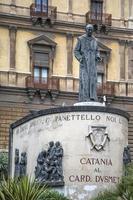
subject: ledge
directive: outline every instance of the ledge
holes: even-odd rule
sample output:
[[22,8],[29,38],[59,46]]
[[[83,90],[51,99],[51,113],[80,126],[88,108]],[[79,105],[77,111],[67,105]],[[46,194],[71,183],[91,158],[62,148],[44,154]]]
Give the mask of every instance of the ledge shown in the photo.
[[122,110],[114,108],[109,107],[95,106],[64,106],[66,107],[61,107],[53,108],[42,110],[35,112],[31,113],[33,114],[28,115],[25,117],[19,120],[12,124],[11,124],[10,128],[12,129],[15,128],[20,125],[26,122],[28,122],[28,121],[38,117],[47,115],[59,113],[76,112],[98,112],[107,113],[116,114],[126,118],[128,121],[130,116],[127,112],[126,112]]

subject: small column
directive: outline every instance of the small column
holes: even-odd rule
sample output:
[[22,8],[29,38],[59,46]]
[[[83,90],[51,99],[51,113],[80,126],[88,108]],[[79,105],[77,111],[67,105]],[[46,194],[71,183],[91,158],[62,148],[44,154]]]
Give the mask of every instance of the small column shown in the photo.
[[123,19],[125,14],[125,10],[124,12],[125,6],[125,0],[121,0],[121,18]]
[[68,13],[71,14],[72,14],[72,0],[68,0]]
[[67,75],[72,75],[72,71],[73,71],[72,67],[73,61],[73,35],[72,34],[68,32],[67,35]]
[[128,41],[128,79],[131,79],[132,81],[133,77],[133,42],[132,41]]
[[16,53],[16,37],[17,27],[15,26],[10,26],[9,29],[10,44],[10,69],[13,70],[16,68],[16,59],[15,61]]
[[129,18],[133,18],[133,0],[129,0]]
[[125,57],[126,47],[126,41],[124,40],[120,40],[119,43],[120,46],[119,47],[120,61],[120,80],[125,80],[125,75],[126,69],[125,71],[126,63]]

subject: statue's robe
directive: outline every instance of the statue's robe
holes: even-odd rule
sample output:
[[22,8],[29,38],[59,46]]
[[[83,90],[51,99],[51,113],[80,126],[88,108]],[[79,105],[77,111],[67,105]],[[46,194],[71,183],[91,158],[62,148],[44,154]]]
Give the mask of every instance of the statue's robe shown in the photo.
[[[75,56],[80,63],[79,88],[79,101],[82,102],[93,101],[97,101],[97,79],[97,68],[96,66],[97,62],[97,58],[100,57],[97,46],[97,42],[95,38],[93,37],[89,37],[85,34],[80,37],[78,37],[78,41],[75,48],[74,52]],[[82,61],[79,60],[83,59],[82,60]]]

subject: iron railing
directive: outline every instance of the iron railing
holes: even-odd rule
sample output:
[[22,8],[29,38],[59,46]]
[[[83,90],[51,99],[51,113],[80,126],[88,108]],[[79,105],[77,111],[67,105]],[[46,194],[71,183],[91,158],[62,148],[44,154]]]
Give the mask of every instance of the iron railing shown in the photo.
[[[26,87],[29,88],[37,89],[52,90],[64,91],[78,93],[79,89],[79,79],[77,78],[57,77],[45,78],[29,76],[27,77],[26,78]],[[109,96],[133,96],[133,83],[131,82],[114,82],[108,81],[104,83],[97,84],[97,94],[100,96],[106,95]]]
[[27,78],[26,76],[26,87],[28,88],[39,89],[54,90],[59,90],[59,79],[55,77],[49,78],[36,77],[32,76],[28,76]]
[[111,26],[112,24],[112,15],[110,14],[102,13],[92,12],[90,11],[86,13],[86,23],[97,24]]
[[56,19],[57,17],[57,7],[49,6],[48,7],[43,5],[41,6],[33,3],[32,5],[31,3],[30,10],[30,16],[33,17],[38,17],[45,18]]
[[115,94],[115,84],[111,82],[107,82],[105,83],[97,84],[97,94],[102,96],[103,95],[109,95],[114,96]]

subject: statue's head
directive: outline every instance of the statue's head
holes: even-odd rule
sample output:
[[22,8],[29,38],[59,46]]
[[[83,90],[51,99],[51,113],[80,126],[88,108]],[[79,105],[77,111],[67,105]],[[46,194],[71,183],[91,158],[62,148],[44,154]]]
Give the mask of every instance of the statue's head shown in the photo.
[[54,146],[54,142],[52,141],[50,141],[49,144],[50,147]]
[[55,144],[56,147],[60,146],[60,142],[58,140]]
[[15,149],[15,154],[18,155],[19,155],[19,149]]
[[87,36],[90,36],[88,37],[92,36],[93,30],[93,25],[89,24],[87,24],[85,30],[86,30]]
[[45,151],[44,149],[41,153],[42,156],[45,157],[46,157],[47,153],[46,149]]

